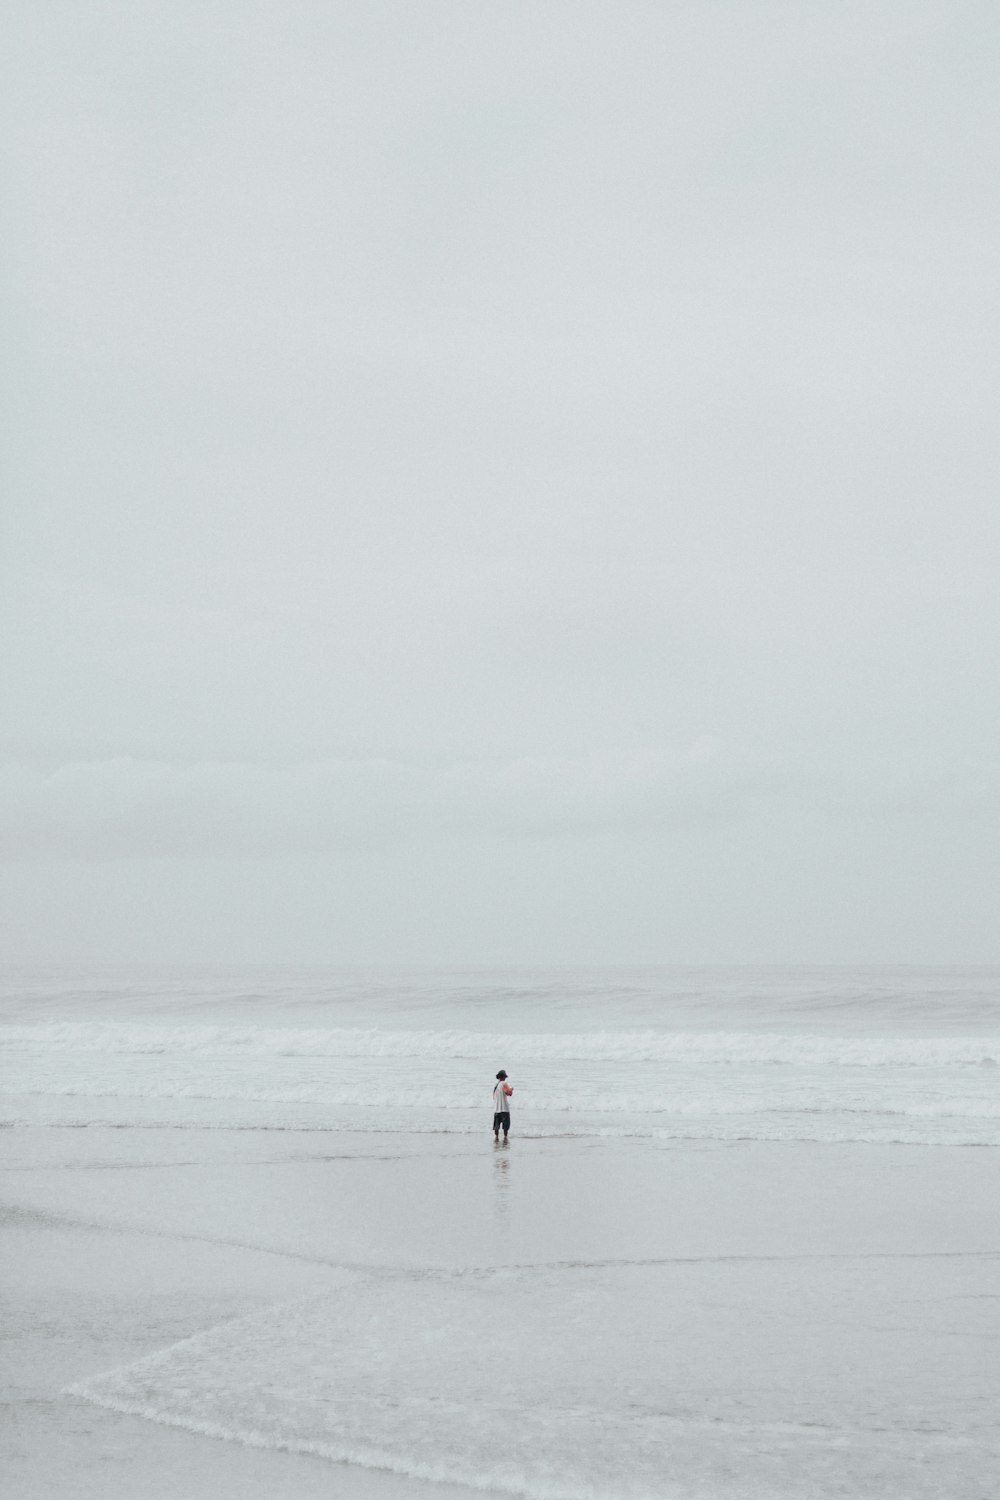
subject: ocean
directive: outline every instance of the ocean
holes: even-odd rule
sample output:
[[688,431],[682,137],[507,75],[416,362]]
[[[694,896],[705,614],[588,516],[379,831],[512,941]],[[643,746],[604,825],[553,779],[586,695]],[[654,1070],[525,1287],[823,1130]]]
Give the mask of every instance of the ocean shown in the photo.
[[[19,1494],[41,1496],[116,1490],[81,1433],[81,1411],[130,1444],[132,1486],[147,1433],[171,1429],[185,1478],[185,1496],[226,1493],[217,1454],[267,1454],[270,1493],[319,1494],[321,1474],[349,1495],[522,1495],[537,1500],[793,1500],[837,1496],[983,1500],[1000,1490],[1000,1436],[994,1402],[1000,1371],[1000,1236],[995,1205],[1000,1124],[1000,969],[895,968],[7,972],[0,988],[4,1220],[24,1312],[18,1337],[43,1372],[22,1400],[49,1403]],[[121,1297],[102,1338],[103,1281],[79,1247],[131,1247]],[[493,1144],[491,1088],[501,1066],[514,1084],[510,1144]],[[41,1353],[26,1310],[42,1306],[72,1359]],[[54,1431],[73,1462],[73,1487],[51,1452]],[[170,1313],[143,1314],[143,1293]]]

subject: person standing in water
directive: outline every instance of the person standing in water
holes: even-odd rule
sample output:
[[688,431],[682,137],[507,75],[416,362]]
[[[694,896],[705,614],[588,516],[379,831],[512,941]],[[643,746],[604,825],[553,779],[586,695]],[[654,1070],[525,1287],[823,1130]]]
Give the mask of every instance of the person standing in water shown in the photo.
[[498,1141],[501,1128],[503,1129],[504,1140],[507,1140],[510,1127],[510,1099],[514,1090],[507,1080],[507,1073],[502,1068],[496,1075],[496,1083],[493,1090],[494,1112],[494,1118],[493,1127],[495,1140]]

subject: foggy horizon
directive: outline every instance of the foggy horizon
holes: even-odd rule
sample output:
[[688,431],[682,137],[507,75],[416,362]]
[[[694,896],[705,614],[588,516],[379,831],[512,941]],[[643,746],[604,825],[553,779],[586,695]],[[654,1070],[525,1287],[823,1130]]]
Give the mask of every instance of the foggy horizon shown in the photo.
[[980,964],[997,962],[998,819],[997,184],[996,12],[978,4],[614,7],[421,5],[41,4],[5,14],[7,458],[0,535],[0,962],[252,965]]

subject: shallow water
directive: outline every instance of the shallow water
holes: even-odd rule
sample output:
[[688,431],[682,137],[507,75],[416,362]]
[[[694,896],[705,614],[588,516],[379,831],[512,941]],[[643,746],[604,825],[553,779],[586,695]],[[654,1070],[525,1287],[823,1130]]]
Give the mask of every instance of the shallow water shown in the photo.
[[0,1039],[6,1079],[0,1105],[6,1123],[103,1119],[116,1123],[212,1124],[476,1131],[498,1065],[516,1078],[515,1118],[530,1133],[647,1135],[667,1139],[866,1141],[1000,1145],[1000,970],[625,971],[603,973],[351,975],[106,976],[86,987],[70,976],[9,980],[0,997]]
[[[312,1464],[366,1485],[584,1500],[942,1496],[980,1500],[998,1489],[1000,1438],[994,1406],[1000,1363],[1000,1245],[995,1207],[995,1150],[997,1135],[997,974],[917,971],[468,976],[57,976],[9,979],[1,1006],[7,1157],[1,1180],[16,1286],[48,1327],[49,1447],[83,1402],[118,1434],[132,1423],[176,1430],[188,1496],[225,1494],[219,1472],[198,1480],[196,1454],[256,1446],[270,1464]],[[136,1299],[132,1343],[109,1340],[108,1262],[127,1246]],[[489,1132],[489,1084],[501,1063],[516,1083],[513,1142],[497,1149]],[[38,1454],[25,1495],[67,1494],[68,1472],[44,1485]],[[141,1311],[158,1286],[170,1305],[163,1321]],[[295,1469],[290,1493],[311,1494],[311,1469]],[[82,1436],[71,1445],[79,1475],[89,1452]]]

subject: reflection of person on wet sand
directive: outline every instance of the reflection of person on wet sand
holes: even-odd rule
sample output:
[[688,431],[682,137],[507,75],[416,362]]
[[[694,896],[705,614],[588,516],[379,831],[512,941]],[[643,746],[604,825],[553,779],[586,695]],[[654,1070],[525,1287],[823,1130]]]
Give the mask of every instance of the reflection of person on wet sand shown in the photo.
[[494,1212],[499,1218],[505,1218],[511,1208],[509,1200],[511,1184],[510,1168],[511,1158],[509,1151],[499,1150],[492,1157],[493,1181],[496,1189],[493,1200]]
[[510,1098],[513,1093],[513,1087],[509,1084],[505,1070],[501,1069],[496,1076],[496,1083],[493,1090],[494,1112],[493,1130],[495,1140],[499,1140],[500,1129],[503,1129],[504,1140],[507,1140],[510,1127]]

